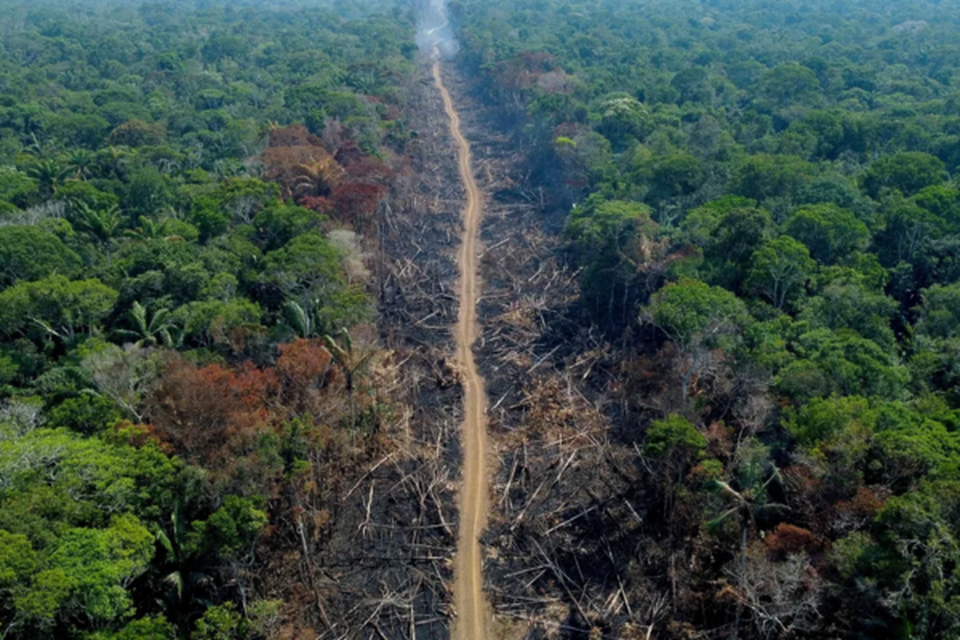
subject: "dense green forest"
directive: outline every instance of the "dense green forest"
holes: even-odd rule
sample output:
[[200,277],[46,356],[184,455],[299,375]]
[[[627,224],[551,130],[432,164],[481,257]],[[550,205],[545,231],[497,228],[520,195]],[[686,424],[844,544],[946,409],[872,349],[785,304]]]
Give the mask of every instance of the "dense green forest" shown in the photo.
[[[499,638],[960,638],[960,51],[960,5],[937,0],[453,0],[448,8],[460,50],[444,62],[472,136],[499,135],[507,141],[481,160],[492,209],[527,210],[547,239],[523,261],[535,280],[554,259],[573,284],[570,296],[551,278],[523,330],[537,335],[528,360],[485,359],[500,460],[484,567]],[[452,449],[439,435],[405,447],[437,451],[428,478],[400,451],[413,421],[454,424],[457,377],[444,345],[451,285],[419,267],[452,250],[450,221],[423,213],[459,201],[433,185],[454,164],[441,132],[416,129],[440,103],[424,79],[430,61],[416,48],[416,6],[395,1],[72,2],[0,0],[0,639],[201,639],[438,637],[416,617],[446,629],[455,612],[401,596],[377,571],[405,553],[387,532],[416,522],[413,544],[427,555],[396,572],[447,575]],[[325,566],[342,541],[382,540],[376,556]],[[414,322],[413,288],[401,289],[403,273],[439,300]],[[429,356],[389,351],[403,322]],[[485,317],[484,346],[496,343],[505,315]],[[337,590],[367,571],[369,592]],[[503,303],[514,319],[527,313],[519,296]],[[417,255],[389,266],[390,249]],[[490,237],[489,257],[511,238]]]
[[[578,276],[580,301],[565,313],[602,330],[613,350],[593,378],[594,397],[607,393],[606,422],[634,474],[631,487],[610,489],[624,471],[609,456],[600,463],[613,481],[591,485],[592,497],[568,500],[542,529],[509,524],[528,510],[505,511],[495,544],[516,550],[554,549],[558,569],[538,574],[547,561],[515,559],[497,575],[516,576],[503,597],[552,593],[570,606],[569,628],[624,637],[653,624],[655,637],[860,637],[948,638],[960,636],[960,467],[960,396],[957,389],[960,316],[960,191],[954,177],[960,168],[960,10],[948,2],[627,1],[537,2],[463,2],[450,5],[460,29],[462,61],[480,101],[497,105],[492,117],[511,134],[524,173],[548,200],[544,207],[568,211],[562,250]],[[587,609],[591,589],[610,595],[605,610]],[[615,609],[619,579],[627,605]]]
[[363,251],[376,238],[375,216],[408,141],[399,86],[415,67],[410,12],[363,4],[265,6],[261,3],[1,3],[0,62],[0,385],[0,632],[3,638],[254,638],[275,632],[282,604],[251,585],[255,545],[293,535],[316,535],[323,526],[322,498],[342,465],[355,464],[377,446],[376,428],[390,400],[373,398],[365,381],[378,356],[369,342],[359,339],[375,310]]

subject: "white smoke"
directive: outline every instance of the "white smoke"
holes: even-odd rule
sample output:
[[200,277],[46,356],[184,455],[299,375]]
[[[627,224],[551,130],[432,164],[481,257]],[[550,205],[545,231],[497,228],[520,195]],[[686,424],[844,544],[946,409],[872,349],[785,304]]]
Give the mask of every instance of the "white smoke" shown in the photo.
[[453,29],[448,16],[446,0],[419,0],[417,7],[418,26],[417,43],[422,51],[431,55],[435,52],[444,57],[449,57],[455,54],[459,48],[453,33]]

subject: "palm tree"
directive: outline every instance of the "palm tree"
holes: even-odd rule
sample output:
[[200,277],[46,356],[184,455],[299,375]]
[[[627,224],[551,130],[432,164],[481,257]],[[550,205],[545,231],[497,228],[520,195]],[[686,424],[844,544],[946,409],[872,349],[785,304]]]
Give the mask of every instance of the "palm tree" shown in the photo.
[[129,229],[124,231],[124,235],[141,241],[157,239],[163,237],[163,229],[162,224],[150,218],[143,216],[138,217],[139,226],[134,229]]
[[53,196],[57,189],[63,182],[67,174],[66,170],[62,168],[56,160],[48,159],[42,159],[37,161],[27,169],[27,175],[37,181],[40,194],[45,198],[49,198]]
[[[36,158],[40,158],[49,154],[54,150],[55,145],[52,143],[49,144],[40,140],[37,136],[35,132],[30,134],[31,142],[24,147],[23,151],[28,154]],[[30,116],[24,116],[25,122]]]
[[96,210],[83,201],[78,200],[73,203],[75,218],[75,225],[82,231],[88,234],[96,244],[100,245],[103,249],[107,258],[108,266],[112,264],[110,248],[114,237],[122,222],[122,216],[118,205],[112,205],[106,209]]
[[170,311],[164,308],[159,309],[149,316],[146,308],[136,300],[127,316],[134,326],[133,330],[119,330],[120,334],[138,338],[137,346],[156,346],[160,344],[168,348],[174,348],[182,342],[182,334],[178,326],[170,321]]
[[347,329],[343,328],[338,334],[341,338],[340,343],[328,334],[323,337],[334,361],[344,373],[351,412],[351,420],[355,425],[356,417],[354,395],[356,378],[371,362],[376,354],[375,350],[371,348],[360,350],[355,349],[354,343]]
[[122,179],[125,172],[129,159],[136,155],[136,151],[127,147],[117,146],[110,146],[105,149],[99,151],[97,155],[101,170],[105,174],[111,177]]
[[[742,454],[739,480],[738,485],[742,487],[739,491],[723,480],[715,480],[714,483],[721,496],[732,504],[718,516],[707,523],[708,530],[714,529],[729,518],[738,517],[740,530],[740,574],[747,561],[747,544],[749,534],[757,530],[757,517],[773,511],[787,511],[789,506],[769,501],[768,489],[773,482],[782,483],[782,478],[776,466],[770,462],[766,455],[766,450],[763,446],[741,447],[737,454]],[[740,607],[738,606],[736,626],[740,624]]]
[[194,569],[198,562],[188,543],[189,524],[183,516],[181,503],[176,499],[168,526],[160,528],[156,535],[156,539],[165,552],[164,566],[170,570],[163,576],[162,582],[171,588],[156,601],[167,611],[168,616],[175,618],[202,592],[203,588],[213,583],[210,575]]
[[332,157],[326,157],[311,163],[301,164],[295,169],[296,173],[292,187],[294,194],[299,195],[314,195],[328,192],[339,184],[343,174],[343,170]]
[[308,338],[315,337],[318,323],[314,313],[311,310],[308,302],[307,308],[297,302],[292,300],[288,300],[282,305],[283,312],[288,324],[300,338]]
[[93,176],[93,172],[96,160],[94,154],[85,149],[75,149],[69,155],[66,162],[66,169],[73,179],[84,181]]

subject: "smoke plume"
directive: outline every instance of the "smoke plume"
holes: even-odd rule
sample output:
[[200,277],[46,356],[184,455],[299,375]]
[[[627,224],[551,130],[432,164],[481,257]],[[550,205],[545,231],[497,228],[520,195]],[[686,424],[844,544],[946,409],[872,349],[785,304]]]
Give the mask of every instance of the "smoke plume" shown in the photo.
[[418,0],[417,5],[417,20],[418,24],[417,43],[422,51],[431,55],[436,51],[443,57],[449,57],[457,52],[458,46],[449,19],[445,0]]

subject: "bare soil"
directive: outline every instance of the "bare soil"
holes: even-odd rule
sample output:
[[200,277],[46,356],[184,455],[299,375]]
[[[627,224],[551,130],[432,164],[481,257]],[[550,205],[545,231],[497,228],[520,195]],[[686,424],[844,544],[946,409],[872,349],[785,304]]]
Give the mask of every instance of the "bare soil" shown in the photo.
[[458,150],[458,168],[466,193],[466,202],[463,212],[463,226],[459,258],[459,308],[456,329],[457,358],[464,390],[464,412],[461,435],[462,449],[462,483],[460,497],[460,523],[455,567],[454,602],[457,612],[455,636],[465,640],[482,640],[487,638],[491,610],[484,596],[482,566],[479,538],[487,520],[488,500],[486,425],[486,398],[484,382],[478,371],[473,352],[477,332],[478,272],[479,233],[482,210],[481,194],[473,174],[470,145],[461,132],[459,115],[443,82],[440,62],[435,62],[433,68],[435,83],[442,96],[445,111],[450,121],[450,131]]

